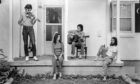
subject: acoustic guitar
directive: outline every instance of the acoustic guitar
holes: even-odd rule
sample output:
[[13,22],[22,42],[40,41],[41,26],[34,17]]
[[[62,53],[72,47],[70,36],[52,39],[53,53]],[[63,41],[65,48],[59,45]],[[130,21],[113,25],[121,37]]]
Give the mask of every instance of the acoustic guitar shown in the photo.
[[84,40],[82,39],[77,35],[73,33],[68,33],[67,40],[68,38],[67,42],[68,40],[68,44],[72,44],[72,42],[84,42]]

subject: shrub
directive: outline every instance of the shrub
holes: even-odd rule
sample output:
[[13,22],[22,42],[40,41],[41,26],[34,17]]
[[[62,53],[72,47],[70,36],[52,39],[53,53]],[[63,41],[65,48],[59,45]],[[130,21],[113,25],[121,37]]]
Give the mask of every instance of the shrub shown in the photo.
[[0,83],[2,83],[6,82],[9,76],[10,68],[10,64],[5,60],[0,60],[0,76],[1,74],[0,79]]

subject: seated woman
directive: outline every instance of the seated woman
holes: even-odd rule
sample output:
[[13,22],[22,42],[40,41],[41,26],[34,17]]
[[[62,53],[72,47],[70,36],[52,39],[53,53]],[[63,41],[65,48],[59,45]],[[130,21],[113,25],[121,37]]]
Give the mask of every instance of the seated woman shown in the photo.
[[70,37],[69,35],[70,39],[68,40],[72,41],[67,43],[72,44],[71,50],[72,48],[71,52],[73,58],[75,54],[75,47],[79,46],[78,47],[80,46],[81,50],[81,53],[79,57],[79,58],[83,57],[81,56],[84,55],[84,37],[85,35],[83,31],[83,25],[82,24],[78,24],[77,26],[77,30],[72,30],[68,32],[70,34],[71,33]]
[[99,50],[97,55],[103,57],[104,59],[103,67],[104,71],[104,79],[102,80],[106,80],[108,67],[113,61],[114,59],[117,55],[117,38],[116,37],[112,37],[111,40],[110,46],[108,47],[107,47],[104,45],[101,46]]
[[53,79],[56,79],[56,77],[58,74],[61,79],[62,75],[62,67],[64,56],[63,57],[64,48],[63,43],[61,41],[61,35],[57,33],[55,33],[52,45],[52,49],[53,53],[54,54],[52,58],[53,70]]

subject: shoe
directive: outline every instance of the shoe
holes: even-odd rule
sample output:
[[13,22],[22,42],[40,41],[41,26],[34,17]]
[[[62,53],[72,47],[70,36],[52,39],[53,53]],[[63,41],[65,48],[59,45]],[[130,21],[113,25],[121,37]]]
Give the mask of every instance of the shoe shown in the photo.
[[36,61],[38,61],[38,58],[35,56],[32,58]]
[[73,55],[72,57],[69,58],[74,59]]
[[56,74],[54,74],[53,79],[54,80],[56,80]]
[[106,81],[106,76],[104,76],[103,81]]
[[80,60],[82,57],[82,55],[80,55],[79,58]]
[[60,72],[59,74],[59,78],[61,78],[62,77],[62,73]]
[[26,56],[25,59],[27,61],[29,61],[29,56]]
[[69,58],[74,59],[76,57],[73,55]]

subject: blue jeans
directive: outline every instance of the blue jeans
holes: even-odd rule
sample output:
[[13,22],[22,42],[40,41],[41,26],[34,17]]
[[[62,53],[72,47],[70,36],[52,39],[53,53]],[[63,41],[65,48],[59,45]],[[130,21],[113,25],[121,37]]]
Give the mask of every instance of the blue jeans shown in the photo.
[[52,58],[53,70],[53,75],[54,73],[57,74],[60,72],[62,73],[62,68],[64,57],[62,56],[61,58],[57,59],[53,56]]
[[81,51],[80,54],[83,55],[84,55],[84,43],[82,42],[72,42],[71,50],[71,54],[74,55],[75,53],[75,47],[80,47]]
[[100,56],[105,59],[103,61],[103,66],[104,76],[107,76],[108,69],[109,65],[113,62],[113,58],[109,58],[106,54],[107,50],[108,51],[107,47],[106,49],[104,45],[103,45],[99,48],[99,52],[98,50],[97,56]]
[[35,36],[33,26],[23,26],[23,30],[22,34],[23,34],[24,48],[25,56],[28,56],[29,55],[28,48],[28,35],[30,38],[30,42],[31,40],[32,46],[33,56],[36,56],[36,49],[35,40]]

